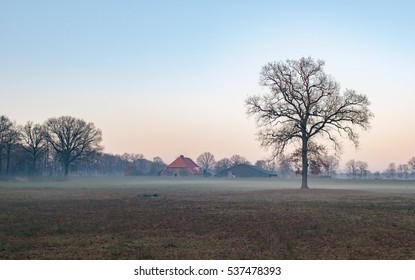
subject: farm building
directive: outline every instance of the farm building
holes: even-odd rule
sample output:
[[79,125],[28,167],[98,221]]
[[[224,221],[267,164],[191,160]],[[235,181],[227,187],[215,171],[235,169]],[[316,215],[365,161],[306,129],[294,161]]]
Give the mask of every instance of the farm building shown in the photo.
[[256,166],[247,164],[239,164],[225,169],[216,174],[215,176],[220,177],[234,177],[238,178],[241,177],[245,178],[250,177],[273,177],[278,175],[274,172],[265,170]]
[[182,155],[179,157],[167,166],[160,174],[162,176],[172,176],[176,177],[181,176],[201,176],[203,175],[203,171],[192,159],[185,157]]

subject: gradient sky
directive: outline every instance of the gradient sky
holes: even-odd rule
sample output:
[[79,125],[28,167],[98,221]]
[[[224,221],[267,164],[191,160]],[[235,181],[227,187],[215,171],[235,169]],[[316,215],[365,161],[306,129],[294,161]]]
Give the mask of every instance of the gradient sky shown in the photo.
[[180,154],[195,158],[203,152],[210,151],[218,159],[239,153],[253,162],[268,156],[268,152],[260,148],[255,135],[256,129],[254,119],[246,117],[244,103],[247,96],[265,91],[258,84],[260,68],[268,62],[311,56],[326,61],[325,71],[335,77],[343,89],[350,88],[369,97],[375,117],[370,131],[361,133],[361,148],[357,151],[349,144],[345,145],[342,162],[352,159],[367,161],[372,172],[385,170],[389,162],[404,163],[415,154],[415,126],[413,122],[415,99],[414,81],[415,75],[415,2],[411,1],[150,1],[72,1],[38,1],[0,0],[0,113],[22,125],[29,120],[41,123],[49,117],[71,115],[94,123],[103,131],[105,151],[111,153],[142,153],[149,159],[160,155],[167,164]]

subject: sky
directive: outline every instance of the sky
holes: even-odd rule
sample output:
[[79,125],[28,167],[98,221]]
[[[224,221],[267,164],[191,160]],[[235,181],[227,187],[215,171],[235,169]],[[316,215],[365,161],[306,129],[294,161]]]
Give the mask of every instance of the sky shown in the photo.
[[42,123],[48,118],[69,115],[94,123],[103,133],[105,152],[119,154],[126,152],[143,154],[148,160],[159,155],[167,164],[181,154],[194,158],[208,150],[217,160],[239,153],[252,162],[269,157],[270,152],[260,147],[255,135],[257,130],[254,118],[247,118],[244,100],[251,95],[266,92],[266,88],[259,86],[259,75],[262,66],[270,62],[309,56],[326,61],[325,72],[333,76],[340,84],[342,89],[353,89],[368,96],[374,117],[370,131],[360,133],[361,146],[357,150],[345,140],[341,161],[342,165],[350,159],[366,161],[372,171],[384,171],[390,162],[405,163],[415,154],[415,126],[413,122],[415,99],[414,79],[415,51],[415,1],[242,1],[178,1],[136,1],[128,0],[106,1],[89,0],[45,1],[0,0],[0,115],[5,115],[20,124],[30,121]]

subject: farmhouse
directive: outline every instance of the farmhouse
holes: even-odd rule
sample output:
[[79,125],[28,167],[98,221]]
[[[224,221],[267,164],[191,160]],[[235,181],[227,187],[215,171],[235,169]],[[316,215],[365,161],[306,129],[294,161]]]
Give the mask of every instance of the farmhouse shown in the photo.
[[176,177],[181,176],[202,176],[203,172],[201,168],[191,159],[183,156],[184,155],[180,155],[180,157],[179,157],[167,166],[160,174],[162,176],[172,176]]
[[247,164],[239,164],[225,169],[216,174],[217,177],[237,177],[235,178],[242,177],[246,178],[249,177],[273,177],[278,175],[274,172],[265,170],[256,166]]

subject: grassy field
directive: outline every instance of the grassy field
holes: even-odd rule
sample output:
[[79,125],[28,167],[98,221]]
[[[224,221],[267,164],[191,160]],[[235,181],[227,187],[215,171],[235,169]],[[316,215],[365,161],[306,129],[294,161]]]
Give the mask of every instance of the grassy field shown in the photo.
[[122,177],[118,178],[72,178],[65,180],[29,180],[22,178],[11,181],[0,181],[0,259],[415,259],[415,181],[370,181],[319,179],[311,180],[310,185],[313,189],[306,191],[299,191],[299,179],[268,179],[244,180]]

